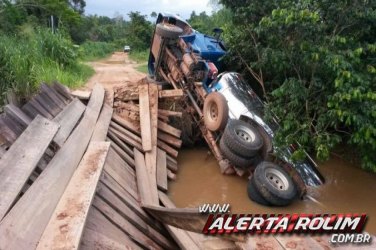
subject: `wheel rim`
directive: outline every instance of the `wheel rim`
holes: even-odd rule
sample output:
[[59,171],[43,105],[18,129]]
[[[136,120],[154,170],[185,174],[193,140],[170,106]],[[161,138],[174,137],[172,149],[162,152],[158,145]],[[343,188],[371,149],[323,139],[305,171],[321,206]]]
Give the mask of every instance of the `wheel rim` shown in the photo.
[[235,128],[235,134],[243,141],[250,143],[254,141],[256,136],[254,132],[246,126],[240,125],[236,127]]
[[284,191],[288,189],[289,187],[289,183],[287,179],[284,174],[280,171],[274,168],[268,168],[265,170],[265,174],[266,178],[271,185],[275,188],[281,191]]
[[218,117],[218,106],[214,103],[212,103],[209,108],[209,111],[210,119],[214,121],[217,121]]

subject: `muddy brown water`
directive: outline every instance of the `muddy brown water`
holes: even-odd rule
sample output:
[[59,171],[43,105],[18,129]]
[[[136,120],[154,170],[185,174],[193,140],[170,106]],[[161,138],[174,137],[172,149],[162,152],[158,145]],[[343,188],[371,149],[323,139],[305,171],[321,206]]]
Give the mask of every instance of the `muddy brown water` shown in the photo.
[[181,151],[178,158],[179,170],[176,181],[169,182],[169,196],[175,203],[177,207],[197,207],[200,205],[208,203],[229,203],[231,213],[304,213],[366,213],[368,217],[366,231],[376,235],[376,175],[361,170],[338,158],[333,158],[325,163],[319,164],[319,169],[327,181],[324,185],[313,188],[309,188],[307,197],[303,200],[298,200],[286,207],[267,207],[259,205],[248,198],[246,190],[247,184],[247,178],[243,178],[235,176],[226,176],[221,174],[217,162],[213,156],[209,154],[207,148],[200,148],[198,149],[186,149]]

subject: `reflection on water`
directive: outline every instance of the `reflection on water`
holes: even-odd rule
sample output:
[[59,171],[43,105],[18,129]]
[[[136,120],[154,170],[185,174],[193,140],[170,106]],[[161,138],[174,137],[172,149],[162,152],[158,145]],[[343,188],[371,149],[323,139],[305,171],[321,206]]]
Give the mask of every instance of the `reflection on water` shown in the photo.
[[324,163],[319,166],[320,171],[326,179],[326,183],[319,187],[308,189],[308,197],[304,200],[298,200],[287,207],[267,207],[259,205],[248,198],[246,190],[247,178],[243,178],[235,176],[225,176],[220,173],[218,164],[213,156],[208,155],[208,149],[202,148],[203,149],[183,150],[179,153],[178,165],[179,163],[179,170],[176,181],[169,182],[169,195],[175,203],[177,207],[196,207],[204,203],[230,203],[232,213],[327,213],[366,213],[368,216],[368,222],[365,230],[376,235],[376,175],[364,172],[339,159],[334,158]]

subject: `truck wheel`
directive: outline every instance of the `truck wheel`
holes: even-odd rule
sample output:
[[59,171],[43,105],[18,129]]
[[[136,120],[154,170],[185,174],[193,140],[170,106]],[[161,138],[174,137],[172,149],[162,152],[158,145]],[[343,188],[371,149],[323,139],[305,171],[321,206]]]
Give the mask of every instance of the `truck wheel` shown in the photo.
[[254,158],[245,158],[237,155],[232,152],[227,146],[224,142],[223,137],[220,141],[220,149],[224,157],[230,161],[230,163],[234,165],[235,167],[243,169],[248,169],[252,167],[252,166],[256,166],[254,163]]
[[252,176],[250,180],[248,182],[247,189],[248,197],[252,200],[259,204],[267,206],[270,206],[270,203],[266,200],[265,199],[256,187],[254,181],[254,177]]
[[271,204],[277,206],[284,206],[290,204],[297,196],[297,190],[295,184],[292,179],[289,175],[284,169],[277,165],[273,163],[264,161],[257,166],[253,177],[255,186],[265,199]]
[[160,23],[156,25],[156,34],[160,35],[160,36],[165,38],[176,39],[181,35],[182,35],[183,31],[180,27],[176,26],[177,25],[162,23]]
[[228,120],[229,111],[227,101],[224,96],[220,93],[216,92],[212,92],[206,96],[204,103],[203,111],[204,121],[205,125],[209,130],[214,132],[222,129],[225,128],[226,124]]
[[222,137],[229,148],[235,153],[240,156],[249,158],[256,155],[263,145],[263,141],[261,137],[256,128],[255,128],[250,124],[244,121],[238,120],[230,120],[227,125]]

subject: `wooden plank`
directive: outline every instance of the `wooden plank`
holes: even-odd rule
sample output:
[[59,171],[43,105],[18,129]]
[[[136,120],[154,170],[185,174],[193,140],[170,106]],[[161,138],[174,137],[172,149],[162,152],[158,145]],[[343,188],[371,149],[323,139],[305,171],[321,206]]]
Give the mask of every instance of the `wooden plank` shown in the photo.
[[168,169],[167,171],[167,175],[168,179],[172,180],[176,180],[176,174],[175,174]]
[[70,98],[69,100],[67,99],[57,91],[55,89],[53,86],[46,84],[42,84],[41,87],[42,90],[46,92],[48,92],[55,98],[53,99],[58,99],[64,103],[64,106],[68,104],[70,102]]
[[105,141],[108,131],[112,116],[113,110],[111,107],[106,104],[104,104],[100,115],[99,117],[91,140],[94,141]]
[[287,236],[275,236],[275,238],[284,249],[307,249],[305,250],[313,249],[311,250],[318,249],[316,250],[325,249],[318,242],[314,240],[310,237],[301,237],[294,235],[291,235]]
[[140,118],[141,134],[142,144],[143,149],[145,152],[150,151],[152,150],[151,131],[151,125],[150,108],[149,95],[149,91],[148,84],[142,84],[140,85],[139,86],[139,95],[140,115],[141,113]]
[[[126,234],[114,224],[103,215],[99,210],[92,206],[90,209],[87,223],[80,248],[83,247],[84,250],[88,244],[90,250],[97,249],[106,249],[106,241],[102,241],[104,236],[106,240],[111,239],[110,244],[114,242],[120,243],[122,245],[121,249],[140,249],[140,247]],[[95,237],[96,236],[101,236],[100,238],[88,239],[87,234],[88,230],[96,233]],[[90,248],[91,244],[99,242],[94,248]],[[113,250],[113,248],[109,248],[108,250]]]
[[125,119],[114,113],[112,119],[117,123],[127,129],[128,129],[132,132],[136,133],[137,135],[141,135],[141,131],[140,126],[138,126],[126,119]]
[[168,144],[177,148],[180,148],[182,144],[182,140],[178,139],[175,137],[171,135],[161,131],[159,131],[158,134],[158,139],[159,139],[167,143]]
[[181,130],[179,130],[166,123],[162,121],[158,120],[158,129],[165,132],[178,138],[180,138],[181,134]]
[[73,99],[71,95],[70,96],[70,92],[69,88],[57,82],[54,82],[52,86],[53,89],[55,90],[68,101],[70,102]]
[[17,137],[21,135],[24,130],[25,130],[26,126],[23,125],[19,123],[13,119],[7,114],[4,114],[3,120],[10,130],[12,130],[17,136]]
[[166,116],[170,117],[168,116],[173,116],[181,118],[182,116],[182,112],[173,111],[169,110],[165,110],[159,109],[158,111],[158,115]]
[[164,249],[157,244],[131,223],[114,210],[111,206],[102,199],[96,195],[93,202],[93,206],[106,216],[111,222],[119,227],[122,231],[126,233],[134,240],[140,244],[144,247],[150,249],[150,248],[155,249]]
[[[122,250],[126,249],[128,250],[139,249],[143,249],[141,248],[131,241],[131,239],[125,235],[124,235],[120,238],[113,239],[103,234],[88,228],[86,228],[83,234],[81,242],[79,249],[84,250],[102,249],[107,250]],[[125,243],[122,239],[125,236],[130,240]],[[128,242],[132,242],[131,246]]]
[[141,151],[143,151],[143,149],[141,143],[134,140],[128,136],[123,134],[120,132],[110,127],[109,130],[109,131],[115,135],[124,142],[131,146],[136,148]]
[[132,149],[122,141],[114,134],[110,131],[108,131],[108,137],[115,143],[125,152],[133,158],[134,154]]
[[38,244],[37,249],[78,249],[79,245],[86,221],[89,209],[91,205],[95,192],[107,155],[110,146],[110,142],[91,142],[77,169],[73,175],[58,204]]
[[81,117],[86,107],[85,106],[82,102],[77,99],[74,99],[71,103],[66,106],[63,111],[62,111],[52,120],[55,122],[59,124],[60,124],[60,128],[58,132],[54,138],[54,142],[61,147],[65,142]]
[[144,155],[139,151],[135,148],[134,151],[135,164],[136,170],[137,184],[141,201],[141,205],[150,205],[154,204],[154,198],[152,197],[150,180],[147,172]]
[[43,92],[41,92],[34,98],[54,117],[62,110],[54,101],[50,99],[48,95]]
[[5,113],[17,120],[19,123],[25,126],[27,126],[31,123],[32,119],[24,113],[21,109],[16,106],[12,104],[9,104],[4,107]]
[[175,158],[177,158],[178,154],[178,151],[173,148],[162,141],[160,140],[157,141],[157,146],[165,151],[166,153]]
[[22,106],[21,110],[26,114],[32,119],[33,119],[40,113],[28,102],[26,103]]
[[135,141],[139,143],[142,143],[142,139],[137,135],[131,132],[114,122],[111,122],[110,125],[111,127],[125,135],[131,138]]
[[159,91],[159,98],[172,98],[181,97],[185,94],[184,93],[182,89],[175,89],[173,90],[163,90]]
[[55,117],[46,109],[36,100],[36,97],[35,97],[29,101],[30,104],[38,113],[39,114],[51,120]]
[[0,135],[2,136],[1,140],[1,144],[7,146],[14,142],[17,138],[17,136],[6,124],[4,120],[4,114],[1,114],[0,117]]
[[10,148],[3,156],[0,161],[0,210],[0,220],[2,219],[18,196],[22,188],[26,182],[44,153],[59,128],[59,125],[44,118],[38,115],[21,135],[13,144]]
[[45,83],[42,83],[40,87],[41,91],[49,96],[55,103],[61,109],[65,109],[63,108],[67,105],[66,104],[64,100],[61,96],[58,95],[58,93]]
[[111,142],[111,146],[114,150],[125,162],[129,164],[130,167],[135,168],[134,159],[130,156],[121,148],[114,142],[110,139],[106,138],[108,139],[106,140]]
[[41,174],[36,181],[20,199],[13,208],[0,223],[0,249],[26,249],[35,248],[65,188],[83,155],[86,149],[94,129],[104,98],[104,91],[103,87],[99,85],[95,85],[93,93],[83,118],[61,149],[56,153],[55,157],[51,160],[46,168]]
[[167,171],[166,154],[167,153],[159,149],[157,151],[157,182],[158,188],[164,191],[167,191],[168,188]]
[[158,102],[158,86],[154,84],[149,84],[149,98],[150,102],[151,124],[151,138],[152,147],[151,151],[145,153],[145,159],[147,171],[150,182],[150,188],[149,193],[150,192],[153,199],[153,205],[159,206],[158,198],[157,175],[157,136]]
[[152,239],[154,241],[165,249],[173,249],[175,245],[174,245],[155,229],[149,225],[143,220],[132,210],[124,203],[111,191],[107,187],[103,186],[98,191],[99,197],[108,204],[115,210],[116,210],[118,214],[132,224],[136,228]]
[[77,98],[81,100],[89,100],[89,99],[91,95],[91,91],[89,90],[75,90],[70,92],[72,96]]

